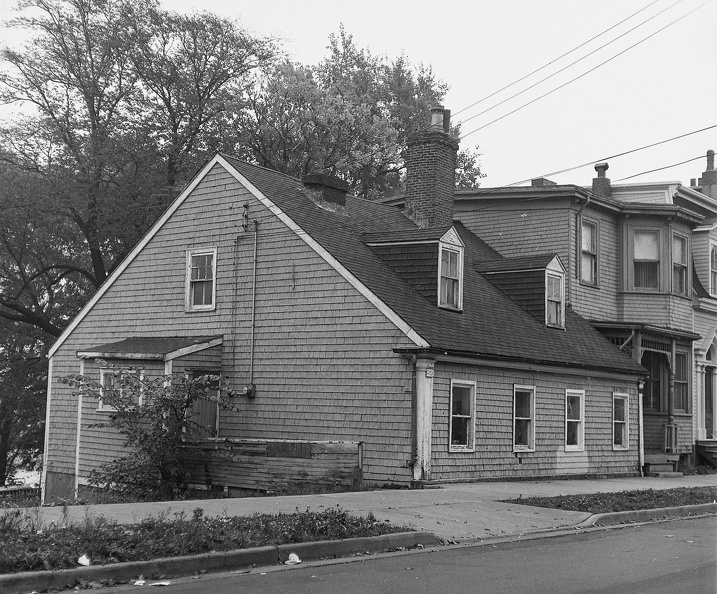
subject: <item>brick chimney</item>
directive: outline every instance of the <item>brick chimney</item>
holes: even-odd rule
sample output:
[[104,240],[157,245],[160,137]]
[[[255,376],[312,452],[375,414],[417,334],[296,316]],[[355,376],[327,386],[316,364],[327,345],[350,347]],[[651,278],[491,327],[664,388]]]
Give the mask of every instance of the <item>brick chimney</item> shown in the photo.
[[592,179],[592,191],[594,196],[596,197],[611,198],[611,184],[610,179],[606,177],[606,172],[609,167],[607,162],[597,163],[594,167],[597,173],[597,177]]
[[334,176],[321,173],[306,174],[302,179],[305,189],[305,194],[317,205],[326,211],[345,213],[346,196],[349,185],[348,183]]
[[431,124],[429,128],[409,137],[405,160],[407,169],[405,214],[421,228],[439,228],[453,225],[453,204],[455,185],[455,175],[458,141],[449,135],[450,111],[439,106],[431,109]]
[[714,150],[707,150],[707,167],[701,178],[699,180],[699,185],[701,188],[702,193],[716,200],[717,200],[717,170],[715,170],[714,162],[715,152]]

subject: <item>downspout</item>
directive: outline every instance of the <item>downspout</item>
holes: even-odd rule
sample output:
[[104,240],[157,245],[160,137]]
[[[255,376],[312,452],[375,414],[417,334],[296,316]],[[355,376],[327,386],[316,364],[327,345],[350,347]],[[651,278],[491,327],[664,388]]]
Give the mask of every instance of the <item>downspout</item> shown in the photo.
[[431,358],[418,357],[415,362],[415,406],[414,410],[415,420],[415,448],[412,480],[414,484],[419,484],[423,481],[430,479],[431,463],[431,437],[432,415],[434,366],[435,360]]
[[49,357],[48,364],[48,372],[47,387],[46,404],[45,427],[44,444],[43,461],[43,465],[41,477],[41,502],[46,504],[46,487],[49,451],[50,419],[51,392],[52,378],[52,357]]
[[255,220],[250,223],[253,227],[254,236],[253,255],[253,269],[252,292],[251,324],[249,374],[249,385],[244,389],[247,396],[255,396],[254,377],[254,355],[255,337],[256,301],[257,273],[257,254],[258,232],[258,222]]
[[[80,460],[81,432],[82,404],[83,406],[83,389],[80,388],[78,396],[77,424],[76,429],[76,443],[75,466],[74,491],[74,497],[77,501],[79,497],[79,482]],[[80,375],[84,377],[84,359],[80,359]]]
[[640,380],[638,383],[638,454],[639,472],[641,477],[644,477],[644,443],[643,420],[643,402],[644,380]]

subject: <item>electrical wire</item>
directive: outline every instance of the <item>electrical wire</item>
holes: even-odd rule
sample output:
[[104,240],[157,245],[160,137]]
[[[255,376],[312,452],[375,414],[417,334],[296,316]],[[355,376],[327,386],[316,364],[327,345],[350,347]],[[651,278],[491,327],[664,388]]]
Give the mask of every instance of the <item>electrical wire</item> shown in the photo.
[[604,35],[613,29],[624,23],[661,0],[654,0],[654,1],[626,18],[593,37],[538,68],[518,79],[462,109],[452,114],[453,117],[479,104],[539,72],[543,70],[552,64],[571,54],[581,48]]
[[549,91],[505,114],[467,133],[460,136],[459,140],[462,140],[468,136],[485,128],[519,111],[541,99],[549,95],[582,78],[637,46],[641,44],[700,9],[712,0],[705,0],[707,1],[678,18],[639,41],[583,73],[576,77]]
[[699,156],[677,163],[645,171],[626,177],[613,181],[617,182],[624,181],[630,179],[646,174],[664,170],[668,169],[705,158],[705,155],[699,155]]
[[[684,0],[678,0],[671,5],[618,36],[592,51],[551,74],[505,99],[482,111],[461,121],[462,124],[478,117],[504,104],[550,79],[591,56],[625,36],[629,34],[683,1]],[[628,17],[616,26],[632,17]],[[483,100],[473,104],[473,106],[483,101]],[[535,72],[545,67],[542,67]]]

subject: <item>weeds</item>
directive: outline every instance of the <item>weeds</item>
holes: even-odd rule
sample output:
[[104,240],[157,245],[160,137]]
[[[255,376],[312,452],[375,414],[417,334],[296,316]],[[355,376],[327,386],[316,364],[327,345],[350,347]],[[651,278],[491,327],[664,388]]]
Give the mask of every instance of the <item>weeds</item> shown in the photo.
[[260,514],[238,517],[205,517],[202,508],[194,509],[190,519],[182,511],[171,517],[167,514],[146,518],[134,525],[120,525],[103,517],[94,518],[87,515],[81,523],[74,525],[63,522],[43,528],[28,514],[20,510],[10,510],[0,517],[0,573],[76,567],[79,556],[87,555],[93,565],[158,558],[281,544],[379,535],[409,530],[378,521],[370,514],[366,517],[352,516],[338,507],[319,511],[299,511],[289,514]]

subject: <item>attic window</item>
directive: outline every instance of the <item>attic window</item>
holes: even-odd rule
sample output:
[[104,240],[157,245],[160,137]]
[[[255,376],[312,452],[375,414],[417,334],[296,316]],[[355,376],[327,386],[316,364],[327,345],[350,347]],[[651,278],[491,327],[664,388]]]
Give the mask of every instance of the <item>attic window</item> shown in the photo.
[[216,289],[214,280],[216,268],[216,248],[200,250],[187,250],[186,293],[186,311],[206,311],[215,309],[215,294]]
[[564,275],[553,271],[550,271],[546,273],[546,325],[553,327],[564,328],[565,324],[565,303],[564,280]]
[[439,261],[439,298],[438,305],[443,308],[462,311],[463,279],[463,245],[454,231],[450,238],[448,233],[440,240]]

